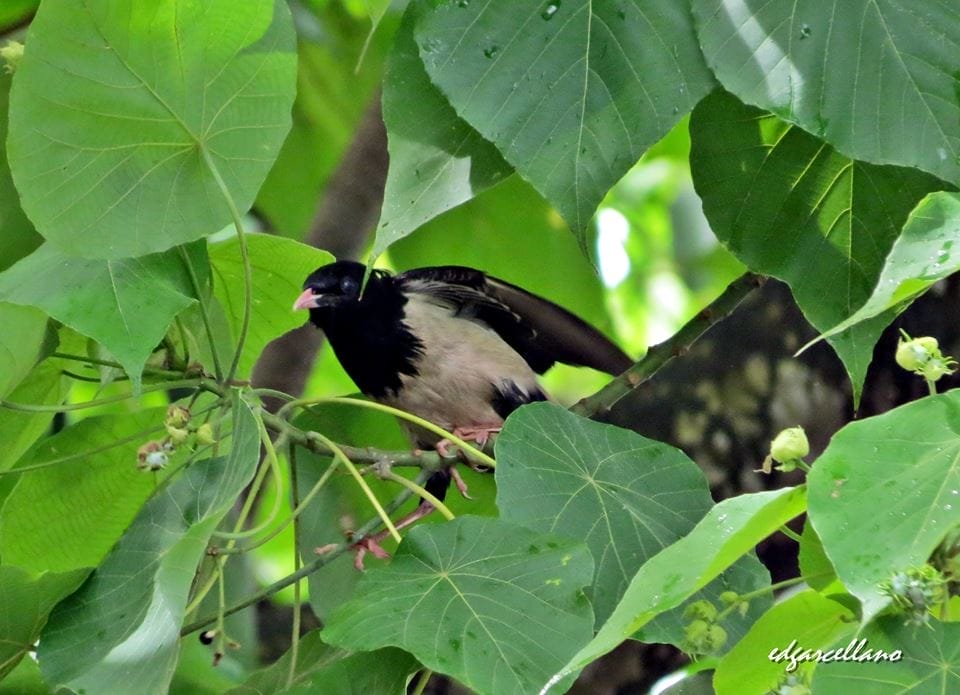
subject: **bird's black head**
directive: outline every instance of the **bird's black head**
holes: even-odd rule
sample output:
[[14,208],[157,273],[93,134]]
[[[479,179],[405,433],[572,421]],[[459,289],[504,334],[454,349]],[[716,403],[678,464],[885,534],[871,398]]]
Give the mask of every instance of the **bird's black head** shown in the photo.
[[[305,279],[303,293],[298,297],[293,306],[294,310],[309,309],[311,321],[319,327],[324,327],[326,319],[345,310],[349,311],[357,309],[361,303],[361,289],[366,268],[363,264],[352,261],[339,261],[317,269]],[[363,303],[379,293],[382,283],[389,280],[388,274],[381,270],[373,270],[363,296]]]

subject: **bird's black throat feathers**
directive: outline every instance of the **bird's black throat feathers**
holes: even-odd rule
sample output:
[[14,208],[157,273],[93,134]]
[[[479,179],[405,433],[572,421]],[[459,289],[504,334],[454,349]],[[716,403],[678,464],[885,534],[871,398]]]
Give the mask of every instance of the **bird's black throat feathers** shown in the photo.
[[[423,346],[403,321],[406,298],[389,275],[380,271],[373,271],[361,298],[359,292],[365,267],[358,263],[341,262],[321,269],[306,280],[305,287],[316,286],[324,292],[334,288],[343,293],[337,302],[310,309],[310,320],[324,332],[342,366],[363,393],[376,398],[398,392],[402,386],[400,375],[418,376],[416,362],[423,352]],[[317,277],[321,271],[326,271],[323,277]]]

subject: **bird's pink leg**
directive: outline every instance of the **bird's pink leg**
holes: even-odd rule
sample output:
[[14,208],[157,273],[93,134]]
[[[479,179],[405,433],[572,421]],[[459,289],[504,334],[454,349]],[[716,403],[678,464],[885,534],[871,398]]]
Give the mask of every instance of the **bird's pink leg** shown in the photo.
[[[380,543],[391,534],[388,530],[384,530],[374,535],[366,537],[352,546],[356,552],[354,565],[360,572],[364,570],[363,558],[368,552],[380,559],[388,559],[391,555],[381,547]],[[394,525],[396,529],[400,530],[411,525],[434,511],[434,506],[423,500],[414,511],[397,521]]]
[[[489,440],[490,436],[501,431],[501,425],[487,427],[455,427],[452,433],[457,437],[465,441],[473,441],[482,449]],[[469,496],[467,486],[453,464],[450,469],[451,476],[462,496],[468,499],[473,499]],[[453,457],[448,448],[453,444],[450,440],[445,438],[435,445],[435,450],[444,458]]]

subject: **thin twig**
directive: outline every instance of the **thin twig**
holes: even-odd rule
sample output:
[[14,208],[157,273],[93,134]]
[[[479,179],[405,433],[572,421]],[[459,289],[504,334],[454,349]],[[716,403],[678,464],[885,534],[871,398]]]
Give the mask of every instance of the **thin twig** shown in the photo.
[[731,313],[748,294],[765,282],[764,276],[747,272],[732,282],[720,296],[700,312],[668,340],[650,348],[644,357],[597,392],[581,400],[570,408],[571,412],[586,417],[604,416],[621,400],[644,383],[675,357],[684,354],[703,333]]

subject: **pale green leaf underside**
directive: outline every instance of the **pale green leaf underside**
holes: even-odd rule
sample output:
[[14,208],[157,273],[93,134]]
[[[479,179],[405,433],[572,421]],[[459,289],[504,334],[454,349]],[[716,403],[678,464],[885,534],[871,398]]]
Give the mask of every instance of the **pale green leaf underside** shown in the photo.
[[[890,602],[877,586],[895,572],[924,564],[945,534],[960,521],[960,392],[952,392],[919,400],[875,417],[849,423],[834,436],[825,452],[819,457],[809,477],[809,516],[838,575],[849,591],[860,599],[865,622]],[[869,519],[870,543],[866,544],[850,530],[864,519]]]
[[869,299],[850,317],[824,333],[819,339],[828,338],[885,312],[900,310],[938,281],[960,270],[960,194],[937,192],[929,195],[914,209],[885,260],[881,274]]
[[787,3],[763,0],[693,0],[692,5],[705,58],[724,87],[748,103],[767,109],[826,140],[849,157],[864,161],[917,167],[952,182],[960,184],[960,102],[957,97],[957,75],[960,70],[960,8],[954,0],[796,0]]
[[593,614],[580,589],[590,583],[594,567],[586,548],[500,520],[463,516],[449,523],[416,527],[405,537],[390,565],[366,571],[353,598],[334,612],[322,633],[327,642],[350,649],[367,650],[394,645],[410,652],[425,666],[449,675],[478,692],[500,695],[527,694],[540,687],[592,633]]
[[0,302],[0,364],[3,368],[0,372],[0,398],[4,397],[26,377],[36,363],[45,334],[47,318],[44,313],[32,307]]
[[166,693],[176,664],[184,610],[195,571],[214,529],[251,479],[259,457],[260,438],[254,417],[248,406],[237,398],[233,403],[234,419],[230,455],[194,462],[145,504],[122,538],[78,592],[56,607],[41,637],[38,657],[45,680],[54,688],[60,685],[91,692],[125,692],[135,682],[140,693]]
[[718,695],[766,695],[777,690],[777,686],[783,679],[790,662],[773,661],[768,657],[772,649],[786,650],[794,639],[804,649],[826,649],[843,637],[852,636],[856,631],[857,625],[852,610],[811,590],[807,590],[784,600],[771,608],[755,623],[747,635],[735,645],[719,664],[714,675],[714,687]]
[[688,535],[660,552],[639,569],[616,608],[594,638],[576,654],[551,679],[540,693],[563,692],[555,687],[564,679],[613,649],[631,636],[657,615],[677,606],[782,525],[805,510],[806,496],[803,488],[783,488],[778,490],[741,495],[718,503]]
[[11,169],[25,209],[40,233],[70,253],[103,259],[155,253],[219,230],[231,220],[228,205],[210,166],[215,167],[239,210],[248,210],[289,128],[296,69],[293,26],[284,2],[149,0],[85,3],[68,0],[45,0],[31,25],[27,40],[30,47],[18,69],[11,94],[9,152]]
[[584,2],[518,3],[495,0],[473,0],[442,4],[418,23],[415,36],[428,72],[461,116],[497,147],[509,163],[558,209],[569,224],[582,237],[605,192],[634,164],[645,149],[658,140],[713,87],[713,79],[706,68],[696,40],[688,7],[673,0],[588,0]]

